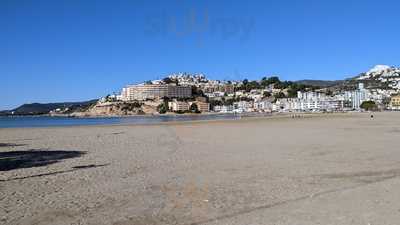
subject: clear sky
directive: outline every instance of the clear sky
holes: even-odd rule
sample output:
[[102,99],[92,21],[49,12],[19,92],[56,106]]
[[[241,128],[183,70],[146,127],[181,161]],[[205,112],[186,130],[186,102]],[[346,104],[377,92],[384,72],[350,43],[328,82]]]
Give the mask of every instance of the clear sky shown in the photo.
[[400,3],[396,0],[259,0],[240,1],[230,0],[164,0],[155,1],[145,0],[108,1],[76,0],[0,0],[0,109],[9,109],[23,103],[34,102],[55,102],[93,99],[118,90],[127,84],[161,77],[174,72],[204,72],[209,78],[222,79],[257,79],[263,76],[278,75],[283,79],[343,79],[365,71],[376,64],[399,65]]

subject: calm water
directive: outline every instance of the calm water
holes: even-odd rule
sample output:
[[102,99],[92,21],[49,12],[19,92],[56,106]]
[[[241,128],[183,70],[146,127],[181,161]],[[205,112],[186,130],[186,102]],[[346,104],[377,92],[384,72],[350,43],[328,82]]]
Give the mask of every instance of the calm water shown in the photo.
[[238,119],[239,116],[232,114],[223,114],[219,115],[198,115],[192,116],[188,115],[154,116],[117,117],[103,118],[81,118],[59,117],[55,117],[41,116],[37,117],[33,116],[19,117],[0,117],[0,128],[8,128],[31,127],[44,127],[67,126],[95,125],[102,125],[125,124],[154,124],[162,122],[177,121],[188,121],[211,120],[215,120]]

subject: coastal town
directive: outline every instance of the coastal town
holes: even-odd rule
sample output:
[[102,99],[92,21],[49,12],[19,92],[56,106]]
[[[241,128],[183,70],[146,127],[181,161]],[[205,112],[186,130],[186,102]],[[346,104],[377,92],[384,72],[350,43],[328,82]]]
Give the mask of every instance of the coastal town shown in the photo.
[[382,65],[377,65],[368,71],[344,80],[331,81],[317,80],[309,80],[291,81],[281,80],[277,75],[265,76],[257,80],[217,80],[209,79],[203,74],[178,73],[169,75],[162,79],[152,80],[124,86],[119,91],[100,98],[81,102],[41,103],[30,103],[11,110],[0,111],[0,116],[49,115],[53,116],[84,117],[130,116],[139,115],[163,115],[192,114],[231,114],[252,115],[278,113],[320,113],[378,111],[395,111],[400,110],[400,68]]
[[182,73],[169,75],[165,79],[148,81],[140,84],[128,85],[122,89],[120,94],[109,95],[100,99],[94,108],[104,114],[111,114],[116,111],[115,105],[125,104],[123,114],[129,114],[128,111],[140,114],[203,113],[254,113],[291,112],[328,112],[394,110],[400,110],[400,69],[393,67],[378,65],[372,69],[352,79],[347,80],[334,85],[320,85],[286,81],[281,81],[278,76],[264,77],[260,80],[250,81],[246,79],[239,81],[208,80],[204,74],[192,74]]

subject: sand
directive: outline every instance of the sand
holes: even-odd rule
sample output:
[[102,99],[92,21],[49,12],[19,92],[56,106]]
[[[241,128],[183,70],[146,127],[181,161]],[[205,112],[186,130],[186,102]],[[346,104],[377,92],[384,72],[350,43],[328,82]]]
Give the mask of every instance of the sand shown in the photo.
[[48,225],[79,224],[151,225],[156,224],[226,224],[249,225],[253,224],[296,225],[322,224],[327,225],[357,224],[364,225],[400,224],[400,113],[376,113],[372,120],[368,113],[297,118],[275,118],[245,119],[234,121],[205,122],[131,126],[102,126],[14,129],[0,129],[0,224],[44,224]]

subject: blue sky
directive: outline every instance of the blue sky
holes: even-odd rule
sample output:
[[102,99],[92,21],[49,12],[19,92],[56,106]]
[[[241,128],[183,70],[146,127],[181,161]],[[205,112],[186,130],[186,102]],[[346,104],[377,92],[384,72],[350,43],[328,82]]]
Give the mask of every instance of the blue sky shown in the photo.
[[343,79],[367,70],[376,64],[398,65],[400,15],[398,11],[400,3],[394,0],[342,0],[328,1],[318,0],[225,1],[191,0],[162,1],[128,0],[124,1],[36,0],[1,0],[0,5],[0,109],[8,109],[27,102],[51,102],[84,100],[96,98],[118,90],[127,84],[161,77],[174,72],[204,72],[209,78],[224,79],[257,79],[263,76],[278,75],[283,79]]

